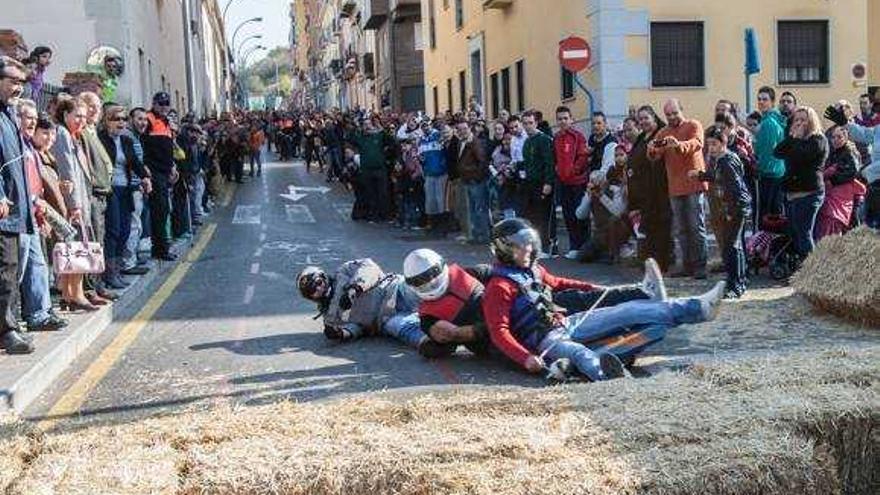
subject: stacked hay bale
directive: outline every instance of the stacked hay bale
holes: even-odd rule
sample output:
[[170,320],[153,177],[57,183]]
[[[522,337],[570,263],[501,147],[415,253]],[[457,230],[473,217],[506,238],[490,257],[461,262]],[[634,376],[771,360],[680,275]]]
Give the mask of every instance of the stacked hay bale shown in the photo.
[[795,290],[821,309],[836,315],[870,325],[880,326],[880,278],[877,274],[880,269],[880,235],[870,228],[862,227],[842,236],[830,236],[823,239],[792,279],[792,284]]
[[7,493],[34,493],[329,494],[579,494],[810,495],[874,495],[880,491],[880,346],[856,351],[818,351],[715,364],[649,378],[543,389],[499,388],[464,389],[447,393],[403,398],[394,395],[362,397],[322,403],[298,404],[283,403],[256,408],[219,410],[156,418],[135,424],[100,427],[46,436],[40,455],[30,461]]

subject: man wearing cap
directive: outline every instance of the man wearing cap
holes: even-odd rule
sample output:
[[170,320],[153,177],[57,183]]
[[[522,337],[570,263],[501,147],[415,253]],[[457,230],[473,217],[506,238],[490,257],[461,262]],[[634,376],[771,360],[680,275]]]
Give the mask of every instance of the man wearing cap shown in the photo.
[[177,254],[171,251],[171,238],[170,221],[172,184],[178,175],[173,157],[174,143],[171,127],[168,117],[171,106],[170,94],[163,92],[159,92],[154,95],[152,108],[147,114],[148,123],[146,131],[142,137],[145,164],[151,172],[153,190],[150,197],[150,217],[152,248],[152,256],[157,259],[171,261],[177,260]]

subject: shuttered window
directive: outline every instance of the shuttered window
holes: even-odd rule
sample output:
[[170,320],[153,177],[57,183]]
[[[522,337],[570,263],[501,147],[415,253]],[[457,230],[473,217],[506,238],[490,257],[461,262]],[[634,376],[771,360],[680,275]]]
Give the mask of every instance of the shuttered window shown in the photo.
[[705,86],[705,67],[704,26],[703,22],[651,22],[651,63],[652,85],[656,87],[700,87]]
[[828,21],[779,21],[777,30],[778,38],[777,42],[778,50],[778,84],[825,84],[829,82],[829,30]]

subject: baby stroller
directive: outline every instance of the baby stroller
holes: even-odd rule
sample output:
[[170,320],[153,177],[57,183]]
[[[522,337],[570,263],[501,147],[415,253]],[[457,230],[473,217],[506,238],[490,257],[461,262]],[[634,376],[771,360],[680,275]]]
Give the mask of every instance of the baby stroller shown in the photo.
[[767,267],[771,278],[777,281],[787,280],[798,268],[798,256],[794,249],[793,241],[789,233],[789,224],[787,218],[783,215],[775,215],[771,214],[764,216],[761,220],[760,229],[747,239],[745,247],[749,273],[758,274],[762,268]]

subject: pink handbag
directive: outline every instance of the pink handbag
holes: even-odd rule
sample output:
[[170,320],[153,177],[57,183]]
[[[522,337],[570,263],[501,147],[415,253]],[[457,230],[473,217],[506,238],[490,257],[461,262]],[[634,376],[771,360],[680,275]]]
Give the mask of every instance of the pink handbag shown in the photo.
[[103,248],[99,242],[89,242],[85,229],[81,225],[82,241],[60,242],[55,244],[52,252],[53,268],[55,274],[99,274],[105,272],[105,262]]

